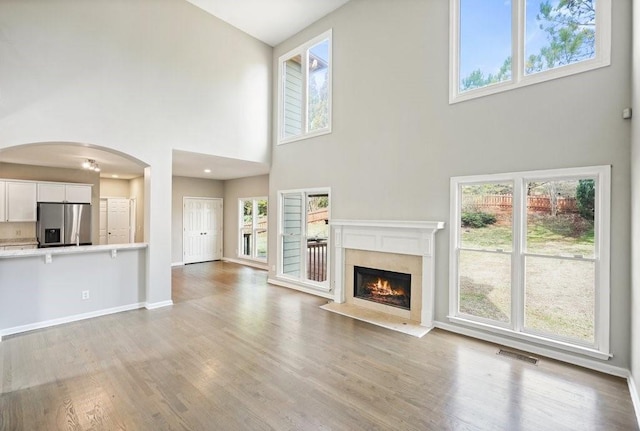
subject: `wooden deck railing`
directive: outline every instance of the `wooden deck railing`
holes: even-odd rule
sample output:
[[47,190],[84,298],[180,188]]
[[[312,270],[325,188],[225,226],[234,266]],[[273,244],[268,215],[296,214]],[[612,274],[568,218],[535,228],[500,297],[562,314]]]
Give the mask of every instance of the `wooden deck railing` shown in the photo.
[[327,267],[327,244],[326,240],[307,240],[307,279],[320,282],[326,281]]

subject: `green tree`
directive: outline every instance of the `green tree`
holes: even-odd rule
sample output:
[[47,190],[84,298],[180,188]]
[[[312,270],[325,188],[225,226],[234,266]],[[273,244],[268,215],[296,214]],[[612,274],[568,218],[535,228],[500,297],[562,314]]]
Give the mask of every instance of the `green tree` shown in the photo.
[[309,131],[318,130],[328,127],[329,103],[328,80],[328,76],[325,75],[322,85],[318,88],[314,74],[310,72],[309,79]]
[[[595,53],[595,0],[561,0],[554,7],[549,0],[541,3],[539,12],[536,16],[539,26],[547,35],[547,44],[541,48],[537,54],[531,54],[525,61],[525,73],[530,74],[592,58]],[[511,57],[508,57],[499,71],[495,74],[486,75],[479,69],[474,70],[467,76],[461,79],[461,91],[482,87],[511,79]],[[504,70],[508,65],[508,71]]]
[[579,180],[576,192],[576,199],[579,212],[582,217],[588,220],[594,220],[595,204],[595,181],[591,179],[587,179],[585,180]]
[[461,80],[461,90],[464,91],[482,87],[511,79],[512,63],[512,58],[509,56],[495,75],[490,73],[486,77],[483,72],[479,69],[474,70],[466,77]]

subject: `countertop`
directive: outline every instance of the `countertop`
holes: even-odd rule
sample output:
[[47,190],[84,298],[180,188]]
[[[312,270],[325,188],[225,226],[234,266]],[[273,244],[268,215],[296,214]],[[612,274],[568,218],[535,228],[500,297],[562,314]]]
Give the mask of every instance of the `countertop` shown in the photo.
[[0,250],[0,259],[8,258],[32,257],[37,256],[48,256],[66,254],[78,254],[102,252],[106,251],[115,252],[119,250],[127,250],[147,248],[148,244],[146,243],[130,243],[126,244],[97,245],[77,246],[69,246],[42,248],[18,250]]
[[0,246],[15,246],[34,245],[38,245],[38,242],[36,238],[12,238],[8,239],[0,239]]

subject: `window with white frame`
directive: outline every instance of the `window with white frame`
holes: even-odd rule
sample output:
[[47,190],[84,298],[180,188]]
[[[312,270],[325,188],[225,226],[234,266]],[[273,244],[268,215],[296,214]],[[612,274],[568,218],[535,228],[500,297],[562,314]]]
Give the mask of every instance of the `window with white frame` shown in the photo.
[[450,103],[461,101],[610,65],[611,33],[611,0],[450,0]]
[[239,224],[240,228],[239,237],[239,246],[238,253],[239,257],[258,260],[262,261],[266,261],[267,257],[268,235],[267,231],[268,201],[266,197],[258,198],[245,198],[239,199],[239,211],[240,217]]
[[283,278],[329,290],[329,247],[330,193],[328,189],[312,189],[307,190],[283,191],[279,193],[279,255],[278,276]]
[[285,54],[279,58],[279,82],[278,139],[279,144],[298,140],[331,132],[331,65],[332,31],[330,30]]
[[609,256],[610,166],[602,166],[467,177],[451,178],[450,320],[459,323],[604,359],[609,356]]

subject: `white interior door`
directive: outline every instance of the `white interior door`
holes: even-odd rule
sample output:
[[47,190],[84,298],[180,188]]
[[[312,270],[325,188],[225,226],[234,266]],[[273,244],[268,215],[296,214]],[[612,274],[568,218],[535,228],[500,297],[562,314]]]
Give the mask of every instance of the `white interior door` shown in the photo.
[[107,201],[107,244],[118,244],[129,243],[130,219],[130,203],[129,199],[123,198],[109,198]]
[[101,199],[100,202],[99,225],[99,244],[102,245],[107,244],[107,199]]
[[183,261],[185,264],[212,260],[218,260],[222,258],[222,199],[190,198],[184,198],[183,211]]

